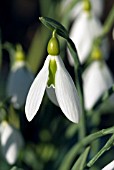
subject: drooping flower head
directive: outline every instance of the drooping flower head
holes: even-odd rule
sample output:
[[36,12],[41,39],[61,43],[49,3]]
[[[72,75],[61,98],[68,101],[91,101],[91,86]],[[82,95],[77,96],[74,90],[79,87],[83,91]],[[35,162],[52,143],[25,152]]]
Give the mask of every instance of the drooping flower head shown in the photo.
[[[98,47],[97,49],[95,48],[92,53],[91,57],[93,61],[87,68],[84,72],[83,75],[83,84],[84,94],[85,108],[88,110],[92,109],[92,108],[102,94],[111,87],[114,81],[111,73],[108,67],[102,57],[102,53],[100,49]],[[112,94],[111,98],[114,97]]]
[[0,136],[1,150],[4,157],[8,163],[8,164],[12,164],[11,165],[15,163],[17,159],[20,149],[23,147],[24,143],[24,141],[21,134],[19,130],[18,130],[12,126],[6,121],[2,121],[2,123],[0,125]]
[[[77,50],[79,57],[81,63],[84,63],[87,59],[90,54],[90,53],[92,49],[94,40],[99,36],[100,36],[103,30],[102,25],[100,21],[91,11],[91,5],[89,1],[90,0],[84,0],[83,10],[81,12],[74,21],[70,30],[70,36],[73,41],[75,44],[77,48]],[[104,58],[108,58],[108,52],[109,48],[107,39],[102,40],[101,49],[103,53]],[[68,49],[68,57],[69,63],[73,66],[74,66],[74,62]]]
[[66,69],[62,60],[59,55],[60,50],[59,49],[59,43],[54,30],[52,37],[49,42],[48,44],[48,48],[47,49],[49,54],[46,59],[43,67],[36,77],[32,84],[27,97],[25,108],[26,118],[27,116],[28,121],[31,121],[36,114],[39,108],[43,98],[45,90],[46,90],[49,97],[52,102],[60,107],[62,111],[68,119],[72,121],[73,122],[78,123],[79,121],[80,116],[81,112],[81,108],[78,95],[75,86],[71,77]]
[[17,46],[17,50],[16,48],[14,63],[9,74],[7,88],[7,96],[10,97],[11,97],[11,101],[14,107],[18,109],[19,108],[23,106],[25,102],[28,90],[33,80],[34,76],[33,74],[27,66],[25,60],[25,56],[23,51],[21,47],[22,46]]

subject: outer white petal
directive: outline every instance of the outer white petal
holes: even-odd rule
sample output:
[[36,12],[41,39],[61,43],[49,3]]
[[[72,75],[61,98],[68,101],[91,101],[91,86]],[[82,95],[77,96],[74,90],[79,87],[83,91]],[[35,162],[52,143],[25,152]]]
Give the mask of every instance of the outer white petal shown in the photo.
[[23,147],[24,143],[23,139],[20,132],[16,129],[12,127],[12,126],[5,122],[1,123],[1,147],[2,153],[6,160],[9,164],[14,164],[18,156],[18,154],[19,150]]
[[92,63],[86,70],[83,74],[84,90],[84,95],[85,105],[86,109],[91,109],[92,107],[98,99],[102,94],[103,92],[109,88],[110,88],[113,83],[113,79],[110,72],[108,68],[104,62],[103,63],[98,61],[96,61]]
[[78,123],[79,121],[80,116],[82,111],[81,112],[81,108],[78,95],[75,86],[71,77],[67,71],[63,63],[63,62],[59,56],[56,56],[55,58],[57,65],[57,69],[55,79],[55,91],[59,105],[61,109],[67,118],[73,122]]
[[111,162],[102,169],[103,170],[114,170],[114,160]]
[[46,87],[48,79],[49,72],[48,68],[49,70],[48,66],[49,67],[50,56],[48,56],[45,62],[43,67],[40,72],[39,72],[37,76],[33,82],[29,91],[26,102],[25,109],[26,116],[29,122],[30,121],[31,121],[36,114],[39,108],[44,94]]
[[[100,32],[101,34],[102,29],[101,24],[98,19],[94,16],[92,14],[91,18],[88,14],[89,13],[82,12],[77,18],[74,22],[70,31],[70,36],[74,43],[75,43],[77,50],[77,51],[79,55],[80,62],[83,63],[87,58],[91,50],[92,44],[95,37],[99,36]],[[68,58],[71,65],[75,64],[72,61],[71,56],[68,52]]]
[[56,106],[59,106],[56,96],[55,92],[55,88],[52,84],[49,88],[47,85],[46,91],[49,98]]

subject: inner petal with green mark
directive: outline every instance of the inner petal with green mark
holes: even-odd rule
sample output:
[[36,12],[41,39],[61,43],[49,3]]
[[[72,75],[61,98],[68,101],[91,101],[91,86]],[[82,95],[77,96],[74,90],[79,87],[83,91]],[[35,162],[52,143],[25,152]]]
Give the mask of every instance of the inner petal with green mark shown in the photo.
[[57,65],[55,59],[51,59],[49,65],[49,75],[48,84],[47,82],[48,86],[54,85],[55,87],[55,76],[57,68]]

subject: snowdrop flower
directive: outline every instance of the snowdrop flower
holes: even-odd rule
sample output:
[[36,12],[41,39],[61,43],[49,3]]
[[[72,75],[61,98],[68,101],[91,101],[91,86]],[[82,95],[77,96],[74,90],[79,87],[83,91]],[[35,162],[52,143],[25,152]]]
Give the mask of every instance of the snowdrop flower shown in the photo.
[[20,132],[5,121],[3,121],[0,125],[0,134],[1,150],[3,155],[7,162],[12,165],[13,164],[16,162],[18,156],[19,150],[23,147],[24,143],[23,139]]
[[[83,63],[84,63],[87,58],[88,57],[91,50],[94,39],[100,35],[102,31],[102,27],[100,22],[95,16],[91,15],[87,12],[83,11],[77,18],[74,22],[71,28],[70,33],[70,37],[73,41],[75,44],[77,48],[77,51],[79,55],[80,62]],[[71,65],[74,65],[74,62],[68,50],[68,58]]]
[[111,74],[105,62],[103,61],[94,61],[85,71],[83,74],[83,83],[84,95],[85,107],[87,110],[91,109],[98,99],[103,93],[104,92],[109,88],[111,87],[113,83],[113,79]]
[[16,58],[14,64],[11,69],[8,79],[7,90],[7,96],[10,97],[11,97],[11,101],[14,107],[18,109],[19,108],[23,106],[25,102],[27,94],[27,93],[32,82],[34,78],[33,74],[29,69],[26,64],[24,60],[24,54],[22,50],[20,49],[19,48],[16,52],[15,57]]
[[[91,9],[92,15],[93,13],[96,17],[100,18],[102,15],[103,14],[104,2],[103,0],[90,0],[91,5]],[[76,6],[75,4],[71,10],[69,16],[70,14],[70,19],[73,20],[83,11],[83,6],[84,0],[82,1],[80,1],[76,3]],[[72,2],[72,0],[63,0],[61,4],[61,10],[63,14],[64,12],[64,10],[70,6]]]
[[103,170],[114,170],[114,160],[111,162],[102,169]]
[[53,35],[48,44],[48,52],[49,54],[46,59],[43,67],[36,77],[29,91],[26,102],[25,109],[26,116],[29,122],[30,121],[31,121],[36,114],[40,106],[45,91],[46,89],[49,96],[49,97],[54,104],[59,105],[62,111],[69,120],[78,124],[81,112],[81,108],[78,95],[75,86],[71,77],[67,71],[62,60],[59,55],[59,43],[55,35],[55,31],[54,30]]

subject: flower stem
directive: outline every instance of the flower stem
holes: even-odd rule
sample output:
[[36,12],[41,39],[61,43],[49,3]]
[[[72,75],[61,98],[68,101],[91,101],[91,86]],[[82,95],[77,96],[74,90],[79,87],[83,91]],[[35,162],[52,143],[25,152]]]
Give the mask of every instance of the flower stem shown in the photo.
[[82,112],[79,128],[79,140],[83,138],[84,136],[85,138],[86,132],[86,118],[84,106],[84,103],[83,90],[82,74],[82,67],[80,63],[79,59],[75,45],[71,39],[69,38],[67,39],[68,47],[74,60],[74,64],[75,62],[74,67],[76,82],[76,84],[78,92],[80,98],[80,102],[82,107]]
[[103,155],[101,154],[105,154],[103,153],[110,149],[113,145],[114,141],[114,133],[111,137],[100,151],[88,162],[87,167],[91,168],[90,167]]
[[105,31],[103,31],[105,35],[109,32],[114,22],[114,4],[113,6],[104,24],[104,29],[103,30]]

